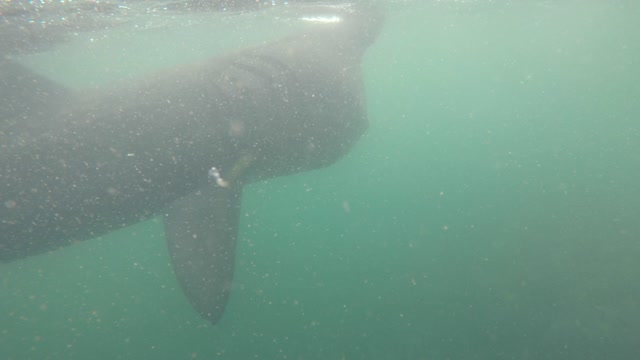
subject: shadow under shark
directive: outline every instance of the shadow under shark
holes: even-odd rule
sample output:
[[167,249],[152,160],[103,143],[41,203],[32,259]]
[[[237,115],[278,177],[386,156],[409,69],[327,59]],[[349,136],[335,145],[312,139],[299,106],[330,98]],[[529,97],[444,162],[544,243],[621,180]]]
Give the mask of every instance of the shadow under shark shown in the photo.
[[70,91],[9,60],[0,60],[0,260],[8,261],[54,249],[101,235],[155,216],[162,216],[169,251],[179,283],[195,310],[214,325],[221,318],[231,289],[241,193],[244,184],[269,178],[327,166],[346,154],[366,129],[368,124],[360,66],[365,49],[374,41],[382,25],[382,15],[376,10],[360,10],[343,14],[341,22],[318,25],[292,37],[137,79],[83,91]]

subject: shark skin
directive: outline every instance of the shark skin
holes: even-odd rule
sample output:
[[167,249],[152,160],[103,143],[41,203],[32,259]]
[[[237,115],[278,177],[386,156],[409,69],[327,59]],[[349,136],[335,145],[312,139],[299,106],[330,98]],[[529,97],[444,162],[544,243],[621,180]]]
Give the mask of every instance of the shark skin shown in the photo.
[[81,91],[66,89],[12,61],[0,59],[0,261],[8,262],[93,238],[156,216],[161,217],[175,274],[187,298],[198,313],[214,325],[221,318],[231,289],[242,189],[244,184],[330,165],[345,155],[367,129],[368,123],[360,65],[364,52],[375,39],[384,22],[379,10],[361,10],[345,13],[341,22],[313,26],[298,34],[284,39],[141,77]]

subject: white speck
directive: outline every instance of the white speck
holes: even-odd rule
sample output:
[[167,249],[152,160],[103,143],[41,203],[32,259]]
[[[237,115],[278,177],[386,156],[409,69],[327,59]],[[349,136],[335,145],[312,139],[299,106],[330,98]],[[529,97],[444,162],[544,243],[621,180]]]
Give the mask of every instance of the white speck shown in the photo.
[[301,20],[304,21],[316,23],[337,23],[342,21],[342,18],[334,15],[335,16],[310,16],[302,17]]

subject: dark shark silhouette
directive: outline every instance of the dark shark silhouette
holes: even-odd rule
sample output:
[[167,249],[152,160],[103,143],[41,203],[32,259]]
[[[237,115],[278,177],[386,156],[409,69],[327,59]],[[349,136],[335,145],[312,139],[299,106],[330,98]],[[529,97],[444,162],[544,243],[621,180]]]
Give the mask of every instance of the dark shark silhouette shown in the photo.
[[81,92],[67,90],[11,61],[0,59],[0,260],[9,261],[92,238],[155,216],[161,216],[175,272],[185,294],[197,312],[214,324],[222,317],[231,286],[242,184],[330,165],[345,154],[365,131],[368,123],[363,93],[360,65],[364,51],[374,40],[383,22],[379,10],[361,9],[344,15],[341,22],[319,25],[289,38],[140,78]]

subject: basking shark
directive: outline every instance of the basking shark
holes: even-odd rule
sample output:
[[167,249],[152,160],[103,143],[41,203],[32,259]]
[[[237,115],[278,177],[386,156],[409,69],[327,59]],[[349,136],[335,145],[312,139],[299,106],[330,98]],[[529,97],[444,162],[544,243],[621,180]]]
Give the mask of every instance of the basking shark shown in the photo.
[[11,261],[93,238],[156,216],[161,218],[174,271],[185,295],[198,313],[214,325],[221,317],[231,289],[242,187],[249,183],[330,165],[346,154],[366,129],[368,124],[360,66],[364,52],[375,39],[382,25],[382,15],[377,9],[361,8],[343,13],[340,21],[310,27],[290,37],[157,73],[80,91],[67,89],[13,61],[0,58],[0,261]]

